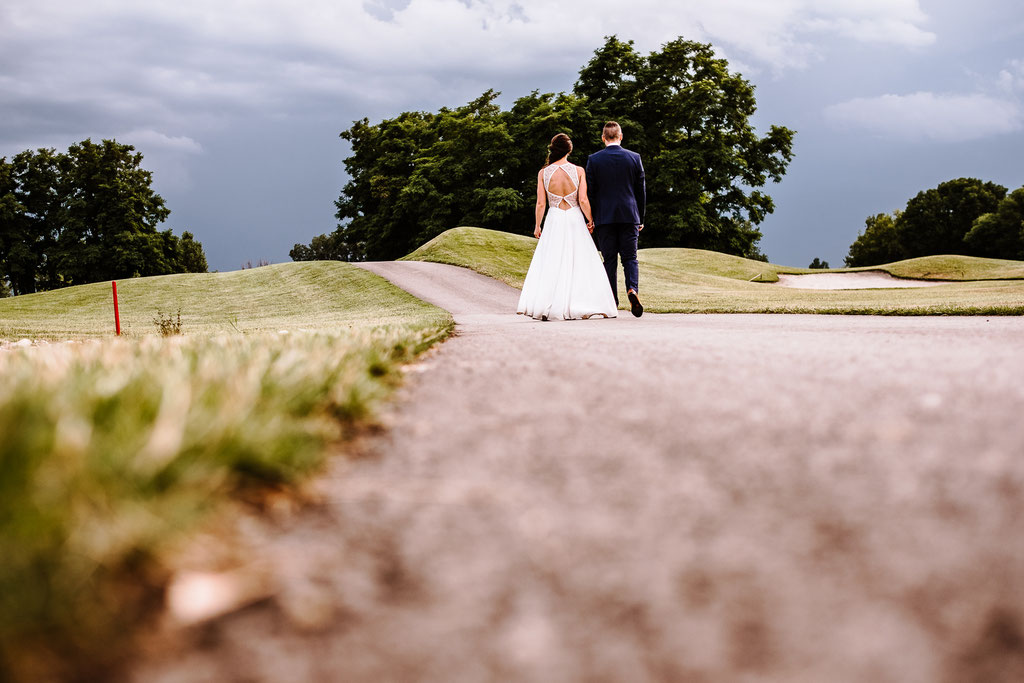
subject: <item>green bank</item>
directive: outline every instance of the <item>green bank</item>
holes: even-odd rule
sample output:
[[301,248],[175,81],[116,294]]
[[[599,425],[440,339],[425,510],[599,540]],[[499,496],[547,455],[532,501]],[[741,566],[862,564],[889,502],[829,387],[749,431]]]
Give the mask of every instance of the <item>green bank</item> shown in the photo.
[[[225,273],[182,274],[120,280],[117,284],[122,331],[130,337],[155,333],[154,320],[159,313],[176,316],[180,310],[183,332],[201,334],[268,331],[331,330],[420,322],[439,323],[448,314],[426,305],[380,278],[346,263],[327,261],[279,264]],[[0,339],[28,337],[59,340],[68,338],[107,337],[114,333],[114,314],[111,282],[103,282],[0,300]]]

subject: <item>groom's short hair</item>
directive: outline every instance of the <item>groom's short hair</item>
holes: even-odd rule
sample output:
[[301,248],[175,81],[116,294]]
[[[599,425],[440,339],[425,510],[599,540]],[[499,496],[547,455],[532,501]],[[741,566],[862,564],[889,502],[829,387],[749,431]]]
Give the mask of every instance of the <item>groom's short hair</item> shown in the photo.
[[614,121],[609,121],[605,123],[602,133],[602,138],[610,141],[620,139],[622,136],[622,131],[620,125]]

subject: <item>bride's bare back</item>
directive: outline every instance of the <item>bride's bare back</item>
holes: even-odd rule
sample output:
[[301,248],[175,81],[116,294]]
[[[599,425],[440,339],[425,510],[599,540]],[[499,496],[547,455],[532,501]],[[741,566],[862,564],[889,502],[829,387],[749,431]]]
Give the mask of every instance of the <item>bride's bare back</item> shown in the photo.
[[566,211],[578,208],[582,211],[587,223],[587,229],[592,232],[591,208],[587,196],[587,182],[582,168],[564,161],[564,156],[561,163],[550,164],[538,171],[537,200],[535,212],[536,220],[534,236],[539,238],[542,231],[541,222],[548,208]]
[[578,167],[572,164],[567,163],[559,165],[551,164],[543,170],[544,184],[548,193],[549,205],[564,210],[572,209],[579,205],[578,198],[578,192],[579,172]]

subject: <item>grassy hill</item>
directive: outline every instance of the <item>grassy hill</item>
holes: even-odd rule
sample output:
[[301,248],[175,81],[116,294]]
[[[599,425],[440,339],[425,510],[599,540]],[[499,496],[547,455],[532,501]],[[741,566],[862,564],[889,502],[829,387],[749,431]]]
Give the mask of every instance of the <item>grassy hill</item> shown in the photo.
[[[659,248],[639,250],[641,293],[647,310],[654,312],[910,314],[1024,314],[1024,262],[995,260],[961,256],[930,256],[867,268],[820,271],[777,265],[704,250]],[[446,231],[404,258],[431,261],[467,267],[521,289],[537,241],[530,237],[470,227],[461,227]],[[772,287],[779,274],[857,271],[865,270],[885,271],[896,277],[943,280],[950,284],[920,289],[898,289],[815,291]],[[620,302],[626,300],[620,271]]]
[[1024,279],[1024,262],[1018,261],[993,259],[956,255],[936,255],[911,259],[875,267],[848,269],[852,271],[863,270],[884,270],[897,277],[957,281],[1003,280]]
[[471,227],[458,227],[444,232],[401,259],[442,263],[466,267],[520,289],[537,243],[534,238],[510,233]]
[[[159,311],[174,314],[180,309],[185,333],[250,332],[288,330],[326,330],[401,324],[413,318],[444,325],[448,314],[424,303],[369,272],[341,262],[302,262],[279,264],[225,273],[185,274],[118,280],[119,303],[123,332],[136,336],[157,332],[153,320]],[[0,340],[26,337],[56,339],[113,335],[114,328],[111,283],[103,282],[0,300]]]

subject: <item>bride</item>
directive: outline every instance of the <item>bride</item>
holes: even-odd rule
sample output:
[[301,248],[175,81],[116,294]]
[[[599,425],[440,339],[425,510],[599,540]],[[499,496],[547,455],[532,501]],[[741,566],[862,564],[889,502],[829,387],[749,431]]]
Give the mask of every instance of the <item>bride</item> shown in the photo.
[[[539,238],[522,290],[517,312],[540,320],[589,318],[599,316],[606,318],[616,317],[616,306],[605,269],[590,234],[593,230],[584,169],[568,162],[567,158],[572,149],[572,142],[566,134],[557,134],[550,142],[547,163],[538,175],[535,237]],[[549,209],[541,227],[546,205]]]

